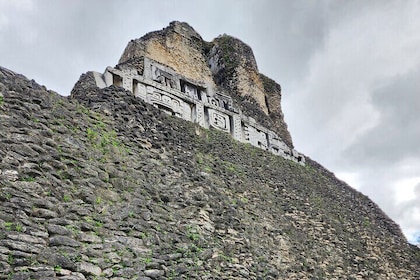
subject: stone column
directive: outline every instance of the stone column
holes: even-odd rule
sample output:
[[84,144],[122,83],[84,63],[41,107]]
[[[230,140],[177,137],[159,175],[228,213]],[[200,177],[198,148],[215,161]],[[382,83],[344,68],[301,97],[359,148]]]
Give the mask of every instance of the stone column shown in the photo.
[[242,135],[242,123],[241,119],[239,115],[233,115],[233,130],[232,128],[233,134],[233,138],[239,141],[243,142]]
[[137,85],[133,92],[136,97],[140,98],[145,101],[147,101],[146,98],[147,95],[146,90],[146,86],[140,82],[138,81],[137,80]]
[[123,88],[132,92],[133,92],[133,80],[132,73],[129,71],[123,71]]
[[205,127],[204,112],[204,105],[201,103],[196,103],[196,121],[200,126]]
[[103,76],[104,76],[104,79],[106,86],[111,86],[113,83],[113,74],[108,70],[110,69],[107,69],[112,67],[107,67]]

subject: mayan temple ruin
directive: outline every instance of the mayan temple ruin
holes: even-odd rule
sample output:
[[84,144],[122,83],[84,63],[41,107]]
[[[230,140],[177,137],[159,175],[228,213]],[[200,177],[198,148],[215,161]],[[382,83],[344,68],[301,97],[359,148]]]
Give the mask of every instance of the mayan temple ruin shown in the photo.
[[63,96],[27,77],[0,66],[0,280],[158,280],[325,279],[379,280],[420,279],[420,249],[408,243],[398,224],[386,215],[370,198],[348,185],[314,160],[296,151],[281,108],[282,91],[278,83],[259,72],[252,49],[237,38],[222,34],[208,43],[187,23],[173,22],[161,30],[151,32],[128,43],[115,67],[107,67],[103,73],[88,71],[77,80],[69,96]]
[[243,114],[234,104],[232,98],[226,95],[216,92],[214,88],[206,86],[202,81],[193,81],[179,74],[170,67],[144,56],[137,69],[120,66],[113,68],[108,66],[103,74],[94,71],[95,82],[98,87],[102,88],[112,85],[119,86],[134,93],[136,97],[140,98],[146,102],[155,106],[168,114],[196,123],[205,128],[215,128],[230,134],[236,140],[255,146],[304,165],[305,159],[303,155],[288,147],[279,137],[276,133],[258,124],[256,120]]
[[[107,67],[104,73],[91,72],[94,76],[96,85],[100,88],[104,88],[113,85],[121,87],[133,93],[137,97],[169,114],[197,124],[207,129],[214,128],[230,134],[235,140],[255,146],[304,165],[305,157],[294,149],[288,146],[282,138],[269,127],[261,125],[256,119],[243,113],[231,97],[218,91],[214,83],[210,81],[212,77],[199,80],[200,76],[188,77],[176,71],[170,64],[166,58],[167,54],[161,54],[154,59],[153,54],[143,53],[134,57],[124,57],[127,52],[133,52],[131,41],[120,62],[115,68]],[[171,32],[189,43],[197,39],[199,35],[187,24],[178,22],[172,22],[169,28]],[[219,59],[215,45],[210,51],[207,59],[207,65],[202,66],[213,73],[218,67]],[[142,40],[141,44],[149,43],[147,34]],[[254,95],[251,87],[247,94]],[[236,43],[243,43],[235,39]],[[166,61],[167,64],[158,61]],[[263,107],[264,111],[269,110]],[[172,48],[167,48],[170,52]],[[251,59],[255,61],[252,55]]]

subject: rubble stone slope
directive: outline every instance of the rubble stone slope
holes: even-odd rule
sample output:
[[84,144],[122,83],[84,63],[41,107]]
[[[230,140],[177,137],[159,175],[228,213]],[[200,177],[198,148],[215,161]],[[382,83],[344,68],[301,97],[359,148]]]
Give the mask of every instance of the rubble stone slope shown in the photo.
[[115,86],[99,89],[90,75],[83,75],[71,97],[63,97],[7,69],[0,69],[0,279],[268,279],[419,279],[419,249],[407,243],[398,226],[392,221],[368,198],[349,187],[310,159],[303,166],[252,146],[235,141],[225,133],[213,129],[207,130],[193,123],[171,116],[137,98],[130,92]]

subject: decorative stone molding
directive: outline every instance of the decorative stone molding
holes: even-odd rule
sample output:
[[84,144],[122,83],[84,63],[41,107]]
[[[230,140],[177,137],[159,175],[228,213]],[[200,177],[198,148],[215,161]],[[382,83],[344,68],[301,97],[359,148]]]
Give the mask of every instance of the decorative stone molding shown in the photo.
[[134,93],[139,98],[171,115],[179,117],[185,120],[197,123],[203,127],[217,129],[228,133],[235,139],[241,142],[247,143],[301,164],[305,166],[305,157],[295,150],[288,147],[276,133],[258,124],[253,118],[243,115],[239,109],[234,106],[232,98],[218,92],[213,88],[197,81],[192,81],[178,74],[171,68],[144,56],[143,71],[127,67],[107,68],[103,74],[94,71],[95,82],[100,89],[112,85],[120,86]]

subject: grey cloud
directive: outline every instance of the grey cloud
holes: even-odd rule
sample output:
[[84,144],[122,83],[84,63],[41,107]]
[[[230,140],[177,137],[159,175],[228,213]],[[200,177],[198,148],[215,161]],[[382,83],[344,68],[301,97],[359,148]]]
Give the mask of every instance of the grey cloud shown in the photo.
[[[19,11],[15,11],[16,17],[20,17],[19,21],[15,20],[6,30],[2,31],[1,37],[7,39],[7,44],[2,46],[4,53],[8,54],[1,62],[6,66],[11,65],[12,70],[19,71],[41,83],[45,83],[49,87],[59,91],[63,94],[67,94],[78,77],[83,71],[84,64],[88,61],[98,59],[98,55],[108,48],[103,39],[108,37],[101,29],[106,30],[106,18],[112,9],[106,10],[104,5],[97,7],[81,6],[85,1],[56,1],[52,2],[38,1],[32,10],[27,12],[23,15],[19,15]],[[18,69],[22,67],[25,71]],[[100,17],[97,15],[105,15]]]
[[361,162],[361,158],[365,164],[389,164],[407,157],[415,157],[420,158],[420,146],[418,145],[420,137],[420,120],[419,116],[420,102],[420,97],[419,93],[420,85],[420,68],[403,76],[398,76],[387,82],[387,84],[376,89],[372,95],[372,104],[380,114],[380,121],[375,127],[368,131],[351,146],[345,152],[345,156],[350,160]]
[[358,172],[361,185],[359,190],[366,194],[381,206],[388,215],[399,223],[412,242],[416,241],[414,234],[420,235],[420,217],[416,217],[414,213],[420,213],[420,183],[415,188],[415,195],[408,200],[399,203],[395,201],[399,192],[409,194],[410,185],[400,184],[401,180],[420,176],[420,148],[419,144],[420,134],[420,120],[419,116],[420,102],[419,90],[420,86],[419,76],[420,68],[403,75],[400,75],[384,82],[382,86],[378,87],[373,91],[371,103],[381,116],[377,125],[363,134],[360,138],[343,152],[341,160],[337,160],[337,169]]
[[[303,79],[309,62],[310,58],[317,49],[322,48],[323,42],[328,30],[327,20],[328,6],[319,3],[304,1],[259,1],[260,5],[253,7],[254,11],[251,16],[256,24],[248,27],[254,35],[253,46],[259,65],[261,72],[270,72],[276,80],[284,86],[289,87],[291,82],[296,82]],[[286,94],[293,94],[290,91]]]

